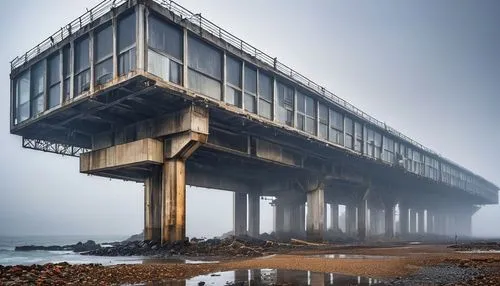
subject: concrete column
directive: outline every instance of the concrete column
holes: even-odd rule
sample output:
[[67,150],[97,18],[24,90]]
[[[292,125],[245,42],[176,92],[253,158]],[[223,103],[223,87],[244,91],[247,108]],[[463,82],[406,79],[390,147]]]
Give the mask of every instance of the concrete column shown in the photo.
[[346,228],[346,232],[348,235],[352,235],[355,234],[356,230],[356,207],[353,205],[346,205],[346,210],[345,214],[346,222],[345,221]]
[[168,159],[164,162],[163,169],[163,187],[162,191],[163,211],[162,242],[184,240],[185,236],[186,197],[185,170],[185,161],[178,159]]
[[423,234],[425,233],[424,220],[424,210],[418,210],[418,232],[419,234]]
[[276,235],[280,235],[283,233],[284,221],[284,210],[282,205],[278,202],[274,207],[274,230],[276,234]]
[[399,206],[399,215],[400,229],[400,233],[402,236],[406,236],[409,232],[409,210],[407,206],[407,205],[400,203]]
[[338,231],[339,227],[339,208],[338,204],[332,203],[330,205],[330,211],[331,225],[330,229],[334,231]]
[[385,233],[386,237],[391,238],[394,236],[394,207],[393,203],[390,203],[386,202],[385,205]]
[[361,200],[358,205],[357,209],[358,227],[358,238],[363,242],[366,238],[366,215],[367,201],[365,200]]
[[144,212],[144,223],[145,227],[144,232],[144,240],[151,241],[161,241],[161,213],[162,209],[161,204],[162,180],[162,171],[161,167],[157,166],[152,168],[152,172],[150,177],[146,179],[145,183]]
[[299,236],[303,233],[303,229],[300,228],[305,224],[301,222],[301,217],[304,218],[301,213],[301,205],[299,204],[294,204],[292,208],[291,209],[291,232],[292,236],[296,236],[299,235]]
[[305,230],[305,223],[306,219],[305,210],[305,203],[301,203],[299,207],[299,225],[300,233],[303,234]]
[[416,220],[417,218],[416,213],[417,215],[416,210],[412,209],[410,209],[410,233],[412,234],[416,233]]
[[325,206],[324,199],[324,188],[318,188],[308,192],[307,195],[307,203],[308,207],[307,220],[307,235],[308,239],[319,240],[323,240],[324,228]]
[[293,221],[292,222],[293,216],[293,205],[289,204],[286,204],[283,208],[284,215],[283,232],[287,234],[288,237],[292,231],[292,227]]
[[472,236],[472,215],[468,214],[465,214],[464,217],[464,222],[463,220],[464,226],[464,235],[468,236]]
[[233,203],[234,226],[233,227],[234,235],[238,236],[239,235],[245,235],[247,232],[247,193],[235,192],[233,198],[234,198]]
[[434,226],[434,218],[431,211],[428,208],[427,211],[427,233],[435,233]]
[[248,195],[248,208],[249,206],[248,215],[248,219],[249,223],[248,228],[248,234],[253,237],[255,237],[259,236],[260,232],[260,194],[250,193]]

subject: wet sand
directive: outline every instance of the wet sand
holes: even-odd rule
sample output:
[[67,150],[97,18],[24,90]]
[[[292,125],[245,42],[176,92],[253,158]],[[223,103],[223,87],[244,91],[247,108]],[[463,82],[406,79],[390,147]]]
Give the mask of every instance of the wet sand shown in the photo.
[[[223,260],[218,263],[196,264],[156,263],[128,265],[105,266],[97,265],[75,265],[61,264],[57,265],[0,267],[0,285],[24,285],[28,284],[49,285],[65,285],[69,283],[76,285],[118,285],[126,283],[142,283],[173,278],[183,279],[198,275],[221,271],[240,269],[260,269],[264,268],[298,270],[307,270],[315,272],[336,273],[381,279],[389,284],[405,285],[410,284],[412,275],[416,275],[424,269],[438,265],[450,265],[462,268],[476,268],[480,270],[480,274],[475,277],[463,277],[467,281],[452,282],[457,285],[500,285],[500,253],[459,253],[443,245],[408,245],[401,247],[345,247],[336,249],[314,250],[303,251],[295,250],[289,253],[251,259]],[[336,259],[316,257],[310,255],[329,254],[335,253],[343,254],[370,255],[370,258],[350,258]],[[398,284],[398,276],[403,283]],[[372,255],[380,255],[379,259]],[[448,284],[445,279],[442,284]]]

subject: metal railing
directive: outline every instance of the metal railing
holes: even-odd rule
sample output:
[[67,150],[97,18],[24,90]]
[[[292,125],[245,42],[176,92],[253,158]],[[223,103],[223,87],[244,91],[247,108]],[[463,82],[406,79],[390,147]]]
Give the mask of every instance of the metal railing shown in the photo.
[[[255,47],[225,30],[199,14],[195,14],[180,5],[174,1],[168,0],[152,0],[183,19],[184,21],[188,21],[200,30],[194,32],[198,32],[205,31],[222,40],[254,58],[272,67],[278,72],[292,79],[331,100],[339,106],[371,123],[375,125],[396,137],[408,142],[417,147],[446,161],[463,169],[480,178],[482,177],[471,172],[448,159],[446,159],[435,152],[373,117],[301,74]],[[17,68],[29,62],[29,61],[72,34],[113,9],[131,0],[105,0],[86,12],[82,15],[24,54],[15,58],[11,62],[11,69]]]

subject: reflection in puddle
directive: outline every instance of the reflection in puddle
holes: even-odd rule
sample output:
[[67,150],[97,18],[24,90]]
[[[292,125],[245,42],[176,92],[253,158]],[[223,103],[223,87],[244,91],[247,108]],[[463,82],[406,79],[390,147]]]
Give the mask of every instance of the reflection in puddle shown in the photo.
[[178,258],[164,258],[166,259],[158,258],[153,258],[149,259],[144,259],[142,260],[142,264],[202,264],[215,263],[219,263],[219,261],[212,260],[194,260]]
[[389,259],[394,257],[388,256],[366,255],[346,254],[322,254],[320,255],[313,255],[308,257],[312,257],[317,258],[336,259]]
[[253,269],[251,270],[240,270],[220,272],[204,275],[197,276],[186,280],[167,280],[148,283],[142,285],[161,286],[183,286],[214,285],[253,285],[257,286],[274,285],[312,285],[316,286],[331,285],[373,285],[381,282],[377,279],[355,276],[350,276],[331,273],[319,273],[307,271],[266,269]]

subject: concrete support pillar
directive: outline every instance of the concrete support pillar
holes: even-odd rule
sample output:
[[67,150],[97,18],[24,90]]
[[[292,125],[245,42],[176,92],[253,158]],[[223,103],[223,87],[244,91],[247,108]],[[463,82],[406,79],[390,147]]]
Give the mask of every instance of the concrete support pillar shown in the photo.
[[434,217],[435,217],[435,229],[436,229],[435,233],[437,234],[444,235],[446,234],[446,230],[445,215],[442,213],[436,213]]
[[248,215],[248,219],[249,223],[248,228],[248,234],[253,237],[255,237],[259,236],[260,232],[260,194],[250,193],[248,195],[248,208],[249,206]]
[[162,210],[161,203],[162,181],[162,170],[160,166],[156,166],[152,168],[152,172],[150,177],[146,179],[145,183],[144,212],[144,223],[145,227],[144,232],[144,240],[151,241],[161,241],[161,214]]
[[386,237],[391,238],[394,236],[394,204],[389,202],[385,202],[384,210],[385,212],[385,233]]
[[301,213],[301,204],[295,204],[291,209],[291,234],[294,236],[299,236],[303,233],[303,229],[300,228],[304,226],[304,223],[301,223],[301,218],[304,218]]
[[472,215],[470,214],[465,214],[464,217],[464,222],[463,220],[464,228],[464,235],[469,236],[469,237],[472,236]]
[[356,207],[353,205],[346,205],[345,219],[346,219],[345,225],[346,227],[346,232],[348,235],[352,235],[355,234],[356,230]]
[[283,233],[284,221],[284,209],[282,205],[278,202],[274,207],[274,230],[276,234],[276,235],[280,235]]
[[330,205],[330,211],[331,225],[330,229],[334,231],[338,231],[339,227],[339,208],[338,204],[332,203]]
[[372,208],[370,210],[370,233],[373,235],[377,235],[383,233],[383,229],[384,229],[383,225],[384,221],[383,215],[383,211],[378,209]]
[[416,229],[417,223],[416,225],[417,214],[416,210],[412,209],[410,209],[410,233],[412,234],[416,233]]
[[293,205],[289,204],[288,204],[283,207],[284,216],[283,231],[283,232],[287,234],[288,236],[292,232],[293,216]]
[[423,234],[425,233],[424,224],[425,226],[424,214],[424,210],[418,210],[418,232],[419,234]]
[[358,226],[358,236],[359,240],[364,241],[366,238],[366,217],[367,201],[365,200],[361,200],[358,204],[357,210]]
[[400,203],[399,206],[399,217],[400,233],[402,236],[406,236],[409,232],[409,209],[407,205]]
[[162,223],[163,221],[162,234],[162,242],[169,241],[185,240],[185,228],[186,206],[186,194],[185,171],[185,161],[180,159],[168,159],[164,162],[163,169],[163,187],[162,192],[163,208]]
[[302,234],[305,232],[305,224],[306,219],[305,208],[305,203],[301,203],[299,207],[299,223],[298,221],[299,226],[298,226],[300,231],[298,232]]
[[428,209],[426,210],[427,218],[427,230],[426,228],[427,233],[435,233],[434,226],[434,218],[431,211]]
[[308,239],[318,240],[322,240],[324,232],[324,220],[325,214],[324,189],[320,187],[307,193],[307,203],[308,207],[307,220],[307,235]]
[[233,198],[234,198],[233,203],[234,226],[233,227],[234,235],[238,236],[239,235],[245,235],[247,232],[247,193],[235,192]]

